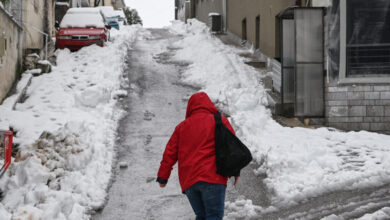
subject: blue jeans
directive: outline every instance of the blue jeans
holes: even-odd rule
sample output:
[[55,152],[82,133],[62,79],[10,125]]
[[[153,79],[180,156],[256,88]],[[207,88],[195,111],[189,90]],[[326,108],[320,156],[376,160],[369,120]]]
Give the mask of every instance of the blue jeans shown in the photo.
[[196,183],[190,187],[185,191],[186,196],[187,196],[196,216],[196,220],[222,220],[224,215],[224,207],[226,187],[225,185],[218,184],[214,184],[200,181]]

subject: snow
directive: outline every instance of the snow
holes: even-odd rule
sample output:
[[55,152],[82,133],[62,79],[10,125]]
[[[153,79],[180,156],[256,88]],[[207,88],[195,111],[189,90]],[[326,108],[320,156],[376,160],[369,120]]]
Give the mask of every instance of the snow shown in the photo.
[[214,12],[212,12],[208,14],[209,18],[211,16],[219,16],[221,14]]
[[97,8],[87,8],[89,7],[85,8],[86,7],[82,8],[71,8],[67,10],[67,14],[100,14],[100,10]]
[[110,17],[114,17],[118,15],[114,12],[114,8],[111,6],[101,6],[99,7],[98,7],[104,16],[104,17],[108,18]]
[[359,132],[344,132],[329,128],[312,129],[283,127],[272,119],[270,111],[266,108],[267,104],[266,92],[260,81],[267,73],[258,71],[251,67],[244,64],[245,58],[240,57],[235,49],[225,45],[215,37],[210,34],[206,26],[196,20],[189,20],[187,24],[175,21],[169,29],[174,33],[184,35],[184,39],[176,43],[175,47],[181,48],[175,55],[174,59],[191,63],[189,67],[181,76],[184,83],[201,87],[222,110],[230,116],[238,135],[251,150],[254,158],[260,165],[256,171],[257,174],[266,174],[265,184],[273,192],[272,203],[279,206],[291,205],[308,197],[339,190],[355,189],[380,186],[390,183],[390,136],[363,131]]
[[55,4],[59,6],[68,6],[69,8],[69,3],[67,2],[56,2]]
[[312,3],[313,7],[328,7],[332,6],[332,0],[312,0]]
[[123,10],[116,10],[114,11],[115,15],[115,16],[119,16],[121,18],[125,18],[125,14],[124,14]]
[[[9,109],[7,110],[12,110],[15,104],[15,103],[20,97],[24,91],[27,86],[31,83],[32,75],[31,73],[24,73],[18,83],[17,86],[15,94],[14,94],[3,101],[2,106],[2,108]],[[5,121],[0,120],[0,130],[8,130],[9,128],[9,124],[6,124]]]
[[50,61],[46,60],[39,60],[38,63],[44,65],[51,65]]
[[365,215],[358,219],[359,220],[385,220],[390,219],[390,207],[385,207],[373,213],[370,213]]
[[[128,80],[122,76],[123,61],[128,48],[135,38],[140,26],[126,26],[120,31],[111,31],[112,42],[108,42],[105,47],[93,46],[84,48],[77,52],[72,53],[68,50],[57,51],[57,66],[53,66],[53,71],[49,74],[34,77],[27,91],[27,99],[22,103],[18,103],[15,110],[11,109],[13,97],[6,99],[0,107],[0,125],[6,127],[10,126],[17,132],[13,142],[19,144],[19,152],[7,172],[0,181],[0,188],[4,196],[0,204],[0,219],[40,219],[44,220],[59,219],[90,219],[90,211],[103,205],[106,197],[106,193],[112,170],[112,162],[117,124],[123,112],[116,106],[118,94],[124,94],[120,84]],[[20,82],[24,84],[30,75],[26,74]]]
[[257,213],[271,211],[275,209],[272,207],[265,209],[259,206],[257,206],[253,205],[252,201],[243,198],[239,198],[234,202],[226,202],[225,205],[226,212],[227,214],[224,219],[228,220],[243,219],[256,219],[256,217],[258,217]]
[[78,13],[67,13],[62,20],[60,26],[62,28],[66,28],[77,27],[82,28],[91,27],[104,28],[105,26],[103,19],[103,18],[100,14],[88,13],[84,14]]

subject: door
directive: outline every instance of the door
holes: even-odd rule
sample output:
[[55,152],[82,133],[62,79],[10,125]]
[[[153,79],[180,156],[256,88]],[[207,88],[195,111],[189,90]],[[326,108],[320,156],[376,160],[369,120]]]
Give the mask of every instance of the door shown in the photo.
[[295,46],[295,116],[321,117],[324,116],[324,20],[323,8],[299,8],[294,10],[295,28],[295,35],[296,39]]

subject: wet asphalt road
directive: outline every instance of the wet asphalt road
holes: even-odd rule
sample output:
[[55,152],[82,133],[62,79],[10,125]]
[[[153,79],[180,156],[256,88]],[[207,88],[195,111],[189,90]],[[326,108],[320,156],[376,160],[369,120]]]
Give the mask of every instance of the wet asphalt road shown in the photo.
[[146,31],[141,31],[134,45],[129,49],[127,58],[128,90],[129,95],[122,102],[123,107],[127,112],[125,117],[121,120],[118,132],[119,138],[117,145],[117,162],[128,162],[128,167],[124,169],[115,166],[113,180],[108,193],[109,197],[105,207],[94,215],[93,219],[121,220],[136,219],[189,219],[193,217],[191,209],[185,197],[180,190],[176,169],[173,170],[167,187],[163,189],[159,188],[155,180],[164,148],[174,128],[185,116],[186,98],[194,92],[194,88],[183,86],[179,83],[180,64],[166,63],[174,49],[167,49],[178,37],[170,34],[165,30],[151,30],[152,36]]
[[[92,219],[98,220],[159,219],[195,219],[192,210],[185,196],[181,192],[175,167],[166,188],[161,189],[155,181],[156,175],[165,145],[177,124],[184,119],[187,102],[190,95],[197,91],[197,88],[182,84],[180,80],[180,74],[184,71],[188,64],[179,62],[172,62],[171,57],[177,49],[172,45],[175,41],[180,40],[181,36],[174,35],[163,29],[152,29],[147,31],[141,31],[140,35],[132,47],[128,49],[127,66],[126,71],[128,75],[128,96],[121,101],[121,105],[127,111],[126,115],[121,121],[118,131],[117,156],[113,174],[112,184],[109,189],[106,206],[96,212]],[[353,219],[361,216],[365,213],[374,211],[386,206],[390,206],[390,185],[379,188],[351,191],[344,191],[336,192],[306,200],[288,207],[280,207],[275,211],[268,213],[258,213],[259,215],[250,219],[319,219],[334,213],[346,219]],[[258,168],[255,163],[242,170],[239,184],[234,188],[229,180],[227,196],[227,201],[234,201],[238,198],[251,199],[255,205],[266,207],[271,206],[270,195],[262,181],[263,177],[255,176],[253,169]],[[126,162],[129,166],[123,170],[118,167],[118,162]]]

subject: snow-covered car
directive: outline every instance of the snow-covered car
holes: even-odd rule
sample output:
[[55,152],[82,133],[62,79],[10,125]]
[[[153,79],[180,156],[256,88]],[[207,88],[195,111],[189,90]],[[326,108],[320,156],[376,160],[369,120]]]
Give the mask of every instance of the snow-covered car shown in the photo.
[[119,23],[118,21],[120,17],[116,12],[115,14],[114,8],[111,6],[102,6],[98,7],[100,9],[100,11],[104,17],[105,20],[107,25],[118,30],[119,30]]
[[68,48],[71,50],[77,50],[85,46],[88,46],[94,44],[101,46],[103,46],[105,41],[107,41],[109,37],[109,31],[110,27],[105,24],[104,18],[99,9],[93,8],[70,8],[67,12],[62,20],[60,24],[60,28],[56,36],[56,47],[60,49]]

